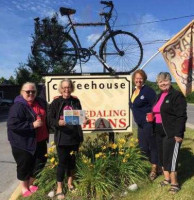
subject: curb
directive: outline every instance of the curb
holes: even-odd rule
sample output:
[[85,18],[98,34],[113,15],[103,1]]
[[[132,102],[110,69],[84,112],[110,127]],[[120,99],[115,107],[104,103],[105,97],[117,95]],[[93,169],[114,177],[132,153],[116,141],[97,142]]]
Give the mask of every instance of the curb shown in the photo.
[[20,183],[10,197],[9,200],[17,200],[17,199],[21,194],[21,188]]

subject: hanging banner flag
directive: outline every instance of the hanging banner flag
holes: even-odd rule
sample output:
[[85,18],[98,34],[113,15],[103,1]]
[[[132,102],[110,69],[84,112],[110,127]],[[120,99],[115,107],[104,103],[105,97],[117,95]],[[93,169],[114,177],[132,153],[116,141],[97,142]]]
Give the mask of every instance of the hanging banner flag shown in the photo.
[[174,77],[181,90],[185,96],[186,96],[193,91],[194,91],[194,57],[193,53],[194,47],[193,42],[194,36],[193,38],[194,32],[194,20],[191,22],[178,33],[171,39],[159,49],[168,65],[171,73]]

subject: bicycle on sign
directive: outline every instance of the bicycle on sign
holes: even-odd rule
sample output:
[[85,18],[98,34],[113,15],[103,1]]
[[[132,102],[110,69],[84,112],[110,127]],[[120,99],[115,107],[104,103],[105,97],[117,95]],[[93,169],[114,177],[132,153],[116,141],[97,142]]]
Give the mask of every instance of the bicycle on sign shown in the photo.
[[[100,14],[105,22],[91,23],[73,23],[71,16],[76,13],[76,10],[70,8],[60,7],[60,14],[63,16],[67,16],[68,20],[67,24],[64,28],[64,38],[63,42],[65,47],[63,53],[63,60],[68,61],[69,71],[73,70],[73,69],[79,61],[80,65],[89,61],[91,56],[95,56],[102,64],[106,70],[107,70],[111,73],[121,72],[125,72],[130,73],[136,70],[142,61],[143,55],[143,50],[142,45],[138,38],[132,33],[120,30],[113,30],[109,22],[111,20],[114,7],[113,1],[101,1],[100,3],[104,5],[103,10],[104,11],[108,9],[108,12],[104,12],[100,13]],[[101,34],[97,40],[88,48],[83,48],[81,44],[80,40],[75,27],[79,26],[105,26],[106,28]],[[99,49],[99,54],[94,49],[98,43],[101,43]],[[74,36],[74,39],[70,34],[70,30]]]

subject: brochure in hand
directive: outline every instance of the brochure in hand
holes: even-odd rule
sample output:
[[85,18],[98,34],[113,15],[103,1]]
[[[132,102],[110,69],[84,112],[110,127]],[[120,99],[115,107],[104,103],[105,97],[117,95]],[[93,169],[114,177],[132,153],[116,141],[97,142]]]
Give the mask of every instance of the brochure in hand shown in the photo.
[[64,116],[64,120],[66,124],[73,125],[82,125],[85,119],[85,110],[64,110],[63,112]]

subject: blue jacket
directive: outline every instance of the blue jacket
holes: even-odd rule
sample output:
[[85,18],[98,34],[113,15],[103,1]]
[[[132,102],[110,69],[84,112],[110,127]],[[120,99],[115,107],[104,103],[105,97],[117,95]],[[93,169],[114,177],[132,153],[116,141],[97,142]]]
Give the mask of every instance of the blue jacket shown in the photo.
[[[34,129],[33,124],[33,123],[36,119],[36,115],[32,108],[28,105],[27,101],[20,95],[15,98],[14,103],[10,109],[8,116],[7,125],[8,139],[10,142],[11,146],[30,152],[32,154],[34,154],[36,149],[36,129]],[[46,103],[41,99],[37,97],[35,100],[37,101],[39,105],[45,109],[46,109]]]
[[144,85],[141,89],[139,94],[135,99],[133,103],[130,100],[130,107],[132,110],[135,122],[136,122],[139,127],[143,127],[144,124],[147,123],[146,118],[146,114],[152,111],[152,107],[154,103],[156,98],[156,94],[154,90],[148,86]]

